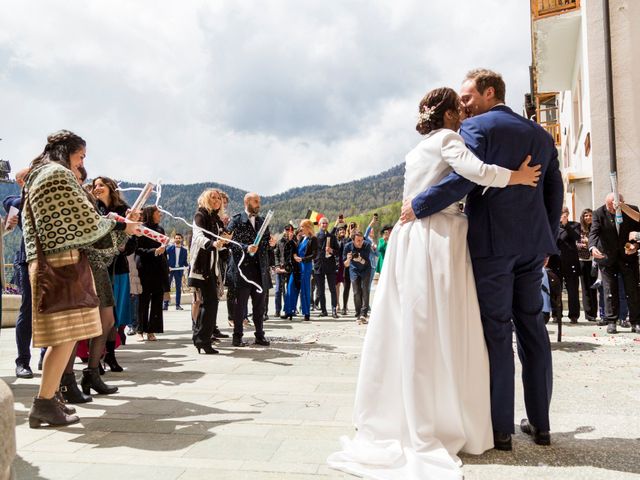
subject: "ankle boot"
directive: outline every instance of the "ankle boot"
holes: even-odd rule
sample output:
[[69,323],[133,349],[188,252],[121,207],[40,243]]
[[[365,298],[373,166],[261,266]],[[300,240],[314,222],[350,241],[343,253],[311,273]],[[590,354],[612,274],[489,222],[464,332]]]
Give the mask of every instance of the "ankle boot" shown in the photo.
[[76,413],[76,409],[74,407],[70,406],[67,405],[65,400],[60,391],[56,391],[55,394],[54,398],[56,398],[57,399],[60,406],[64,413],[68,415],[71,415]]
[[104,357],[104,363],[109,366],[110,370],[113,372],[122,372],[123,368],[118,364],[115,354],[115,341],[106,341],[106,353]]
[[62,377],[59,390],[63,399],[68,403],[72,403],[75,404],[91,402],[93,398],[89,395],[84,395],[78,386],[75,375],[72,371],[68,373],[64,373]]
[[92,388],[94,390],[99,394],[112,394],[118,392],[118,387],[105,384],[101,379],[98,368],[87,368],[83,369],[83,377],[81,383],[82,390],[84,394],[89,395]]
[[29,424],[30,428],[39,428],[43,423],[52,426],[63,426],[72,424],[79,421],[79,417],[76,415],[68,415],[64,412],[55,396],[53,398],[47,399],[35,397],[33,404],[29,413]]

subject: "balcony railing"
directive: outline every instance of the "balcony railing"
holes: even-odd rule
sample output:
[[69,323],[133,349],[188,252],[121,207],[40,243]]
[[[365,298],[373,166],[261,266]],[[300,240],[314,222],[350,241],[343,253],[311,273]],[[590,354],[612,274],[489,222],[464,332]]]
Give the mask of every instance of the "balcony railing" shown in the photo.
[[531,0],[531,10],[533,19],[535,20],[569,12],[580,8],[580,0]]
[[555,142],[556,146],[560,146],[561,142],[561,129],[559,123],[541,123],[540,125],[552,136]]
[[536,120],[553,138],[557,146],[561,145],[561,127],[559,121],[559,110],[556,97],[558,93],[552,92],[548,92],[546,93],[540,93],[536,95]]

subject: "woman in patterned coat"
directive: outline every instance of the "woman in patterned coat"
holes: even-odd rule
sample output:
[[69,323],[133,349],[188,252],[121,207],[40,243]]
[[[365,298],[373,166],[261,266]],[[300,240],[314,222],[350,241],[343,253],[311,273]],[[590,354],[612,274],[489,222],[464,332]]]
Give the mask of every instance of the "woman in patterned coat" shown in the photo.
[[61,402],[56,394],[64,369],[76,342],[83,339],[96,337],[102,335],[102,327],[98,308],[73,308],[60,312],[46,314],[39,312],[36,302],[40,295],[37,273],[38,268],[36,238],[40,243],[47,262],[55,267],[73,264],[79,262],[79,249],[92,244],[106,236],[116,228],[130,234],[135,232],[138,224],[120,224],[99,215],[80,187],[73,172],[84,171],[84,160],[86,153],[86,143],[82,138],[65,129],[49,136],[43,152],[32,162],[23,193],[23,231],[33,297],[36,306],[33,310],[33,347],[48,347],[44,360],[40,387],[29,414],[29,427],[36,428],[45,423],[51,425],[66,425],[80,421],[74,412]]

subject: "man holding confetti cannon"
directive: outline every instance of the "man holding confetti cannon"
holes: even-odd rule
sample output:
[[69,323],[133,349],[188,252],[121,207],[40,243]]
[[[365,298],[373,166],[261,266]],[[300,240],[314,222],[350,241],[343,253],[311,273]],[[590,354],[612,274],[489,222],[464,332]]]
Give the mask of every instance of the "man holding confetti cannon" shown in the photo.
[[230,242],[229,247],[232,253],[229,260],[228,273],[228,279],[236,289],[237,295],[233,310],[234,329],[232,345],[236,347],[243,347],[247,345],[242,341],[243,333],[243,321],[249,298],[252,300],[253,321],[255,328],[255,345],[269,346],[270,342],[266,339],[263,327],[267,286],[270,284],[270,273],[268,257],[268,246],[275,246],[275,239],[272,239],[268,227],[272,212],[268,213],[266,218],[259,216],[260,208],[260,196],[254,192],[245,194],[244,201],[244,212],[234,215],[227,227],[227,231],[233,234],[232,239],[243,246]]

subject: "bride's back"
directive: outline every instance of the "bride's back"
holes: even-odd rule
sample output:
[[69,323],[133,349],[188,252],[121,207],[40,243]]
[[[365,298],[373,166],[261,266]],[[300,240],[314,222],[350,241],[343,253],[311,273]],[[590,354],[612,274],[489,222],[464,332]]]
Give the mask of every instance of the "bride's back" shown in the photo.
[[404,180],[403,199],[412,198],[424,191],[429,187],[437,184],[452,171],[451,167],[444,161],[442,154],[442,138],[452,130],[442,128],[431,132],[413,149],[406,156],[405,175]]

